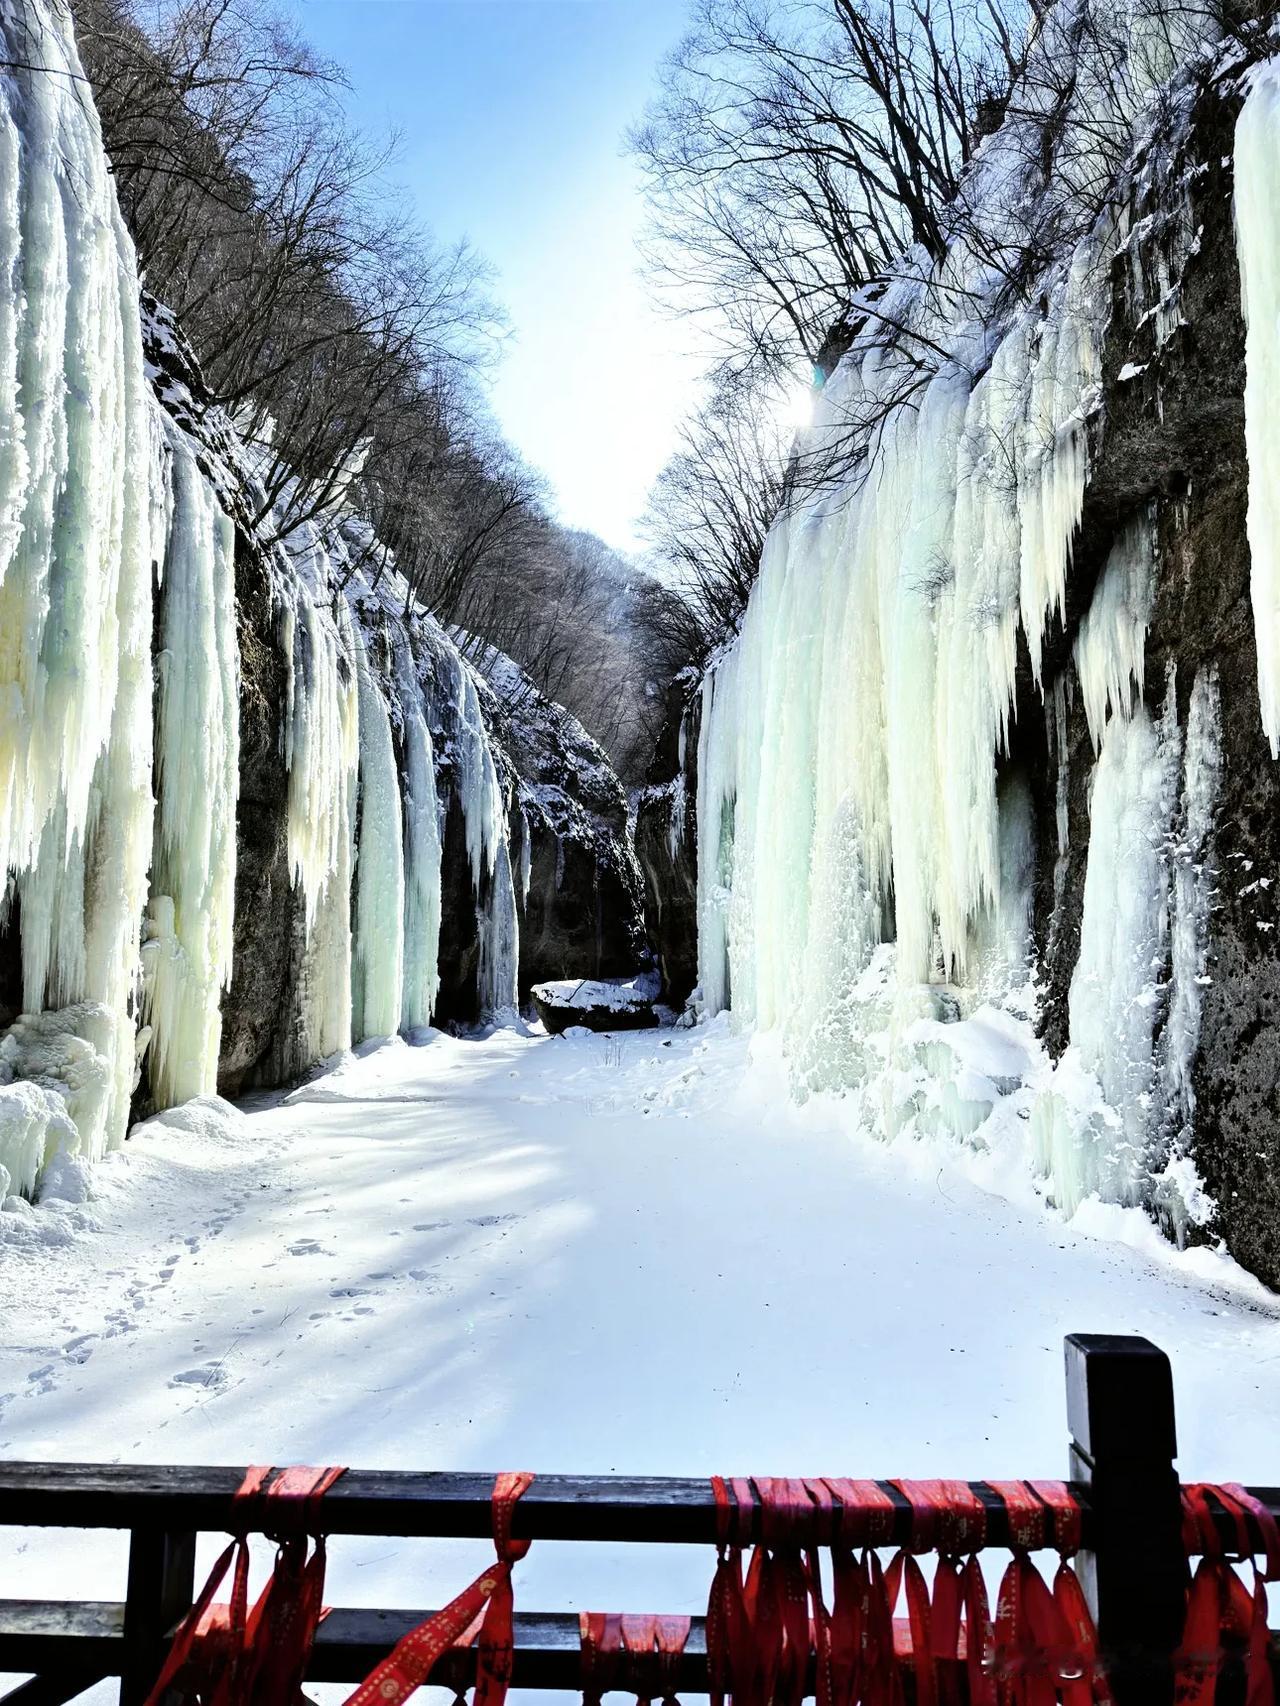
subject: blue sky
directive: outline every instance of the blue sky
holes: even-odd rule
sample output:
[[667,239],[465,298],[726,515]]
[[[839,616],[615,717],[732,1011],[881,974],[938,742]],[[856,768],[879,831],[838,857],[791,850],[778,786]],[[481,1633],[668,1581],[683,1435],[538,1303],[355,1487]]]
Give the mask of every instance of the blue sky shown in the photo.
[[305,33],[316,49],[344,65],[353,85],[352,111],[361,126],[380,133],[394,127],[404,138],[395,174],[441,239],[468,236],[498,270],[497,290],[515,332],[491,389],[497,415],[509,438],[552,480],[562,519],[630,549],[647,488],[672,447],[675,424],[694,396],[698,371],[692,329],[654,309],[638,276],[635,239],[643,218],[637,171],[620,150],[621,136],[652,92],[657,63],[682,32],[688,0],[292,0]]

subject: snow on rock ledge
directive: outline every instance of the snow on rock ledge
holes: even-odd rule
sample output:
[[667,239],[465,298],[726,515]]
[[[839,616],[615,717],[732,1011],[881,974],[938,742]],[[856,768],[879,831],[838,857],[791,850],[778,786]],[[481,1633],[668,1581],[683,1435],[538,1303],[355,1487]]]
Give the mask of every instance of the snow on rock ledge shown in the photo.
[[600,1032],[654,1028],[660,1021],[654,1005],[658,994],[658,979],[652,974],[643,974],[629,979],[588,980],[558,980],[533,986],[533,1003],[547,1031],[555,1036],[574,1026]]

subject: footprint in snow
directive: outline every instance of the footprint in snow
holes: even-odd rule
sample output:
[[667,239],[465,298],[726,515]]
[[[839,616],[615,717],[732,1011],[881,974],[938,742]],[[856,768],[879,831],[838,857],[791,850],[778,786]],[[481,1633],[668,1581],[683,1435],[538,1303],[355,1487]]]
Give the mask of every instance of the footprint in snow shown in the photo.
[[489,1227],[507,1224],[519,1220],[522,1216],[512,1213],[492,1214],[468,1217],[467,1224],[479,1227]]
[[288,1254],[298,1256],[314,1255],[324,1253],[318,1240],[308,1238],[301,1239],[286,1247]]
[[217,1390],[225,1385],[227,1377],[221,1365],[215,1362],[176,1373],[170,1378],[169,1385],[173,1387],[193,1387],[213,1390]]

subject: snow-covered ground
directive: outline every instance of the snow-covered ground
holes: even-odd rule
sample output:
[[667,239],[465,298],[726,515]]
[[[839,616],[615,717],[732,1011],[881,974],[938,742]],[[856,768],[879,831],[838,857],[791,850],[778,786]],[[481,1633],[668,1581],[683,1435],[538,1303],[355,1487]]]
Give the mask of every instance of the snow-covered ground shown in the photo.
[[[735,1472],[984,1477],[1061,1475],[1066,1457],[1061,1338],[1069,1330],[1145,1332],[1174,1357],[1184,1476],[1275,1482],[1280,1401],[1280,1304],[1221,1257],[1178,1257],[1133,1212],[1061,1222],[1026,1189],[1016,1202],[996,1193],[981,1164],[945,1148],[859,1138],[839,1102],[789,1103],[778,1063],[719,1022],[690,1031],[547,1039],[538,1032],[379,1046],[288,1097],[259,1098],[229,1123],[170,1114],[94,1171],[94,1200],[0,1215],[1,1450],[7,1457],[210,1462],[341,1462],[362,1466],[689,1473]],[[542,1546],[519,1569],[518,1602],[529,1608],[699,1609],[712,1560],[691,1550]],[[376,1540],[334,1542],[328,1594],[334,1603],[433,1604],[486,1557],[486,1547]],[[0,1594],[116,1596],[124,1589],[121,1539],[0,1532]]]

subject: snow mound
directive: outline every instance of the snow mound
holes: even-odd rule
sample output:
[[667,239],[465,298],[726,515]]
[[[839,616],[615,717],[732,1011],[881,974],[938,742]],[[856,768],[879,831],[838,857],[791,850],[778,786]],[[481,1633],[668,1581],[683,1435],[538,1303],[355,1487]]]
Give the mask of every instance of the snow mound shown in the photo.
[[62,1148],[49,1159],[41,1176],[39,1194],[41,1204],[56,1201],[77,1205],[88,1202],[94,1195],[91,1166],[85,1158]]
[[180,1105],[157,1114],[135,1126],[130,1133],[131,1138],[154,1132],[176,1132],[211,1142],[244,1141],[249,1137],[246,1117],[236,1106],[217,1095],[206,1095],[193,1098]]

